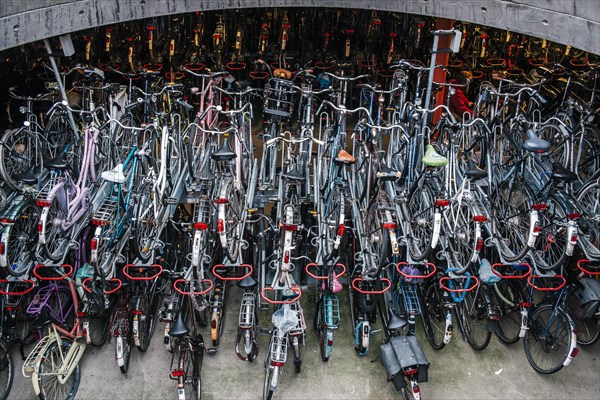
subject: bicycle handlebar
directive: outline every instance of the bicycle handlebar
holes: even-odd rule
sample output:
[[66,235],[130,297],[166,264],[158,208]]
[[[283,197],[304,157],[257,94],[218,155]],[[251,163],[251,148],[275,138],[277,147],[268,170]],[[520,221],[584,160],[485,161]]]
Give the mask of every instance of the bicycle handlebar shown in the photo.
[[[281,136],[276,137],[268,140],[264,143],[268,146],[272,145],[276,142],[280,140],[281,140],[287,143],[301,143],[308,140],[311,140],[319,145],[324,145],[325,143],[311,136],[300,139],[295,139],[291,138],[291,132],[289,131],[284,131]],[[290,137],[290,139],[284,138],[287,133]]]
[[355,81],[363,78],[367,78],[371,76],[367,74],[360,75],[353,77],[339,76],[328,72],[324,72],[321,74],[328,76],[329,76],[340,81]]
[[214,78],[218,78],[229,74],[229,72],[227,71],[210,72],[206,74],[198,73],[188,69],[184,66],[182,66],[182,69],[186,72],[192,75],[197,77],[213,79]]
[[144,92],[140,87],[134,86],[133,89],[139,92],[144,96],[146,97],[157,96],[169,91],[177,92],[181,92],[185,85],[181,84],[174,84],[172,85],[166,85],[158,92],[148,93]]
[[377,89],[371,85],[367,84],[359,84],[355,86],[358,87],[363,87],[370,90],[375,93],[382,94],[391,94],[401,89],[401,87],[397,87],[393,89],[389,90]]
[[215,89],[223,93],[233,97],[234,96],[244,96],[250,93],[255,92],[261,91],[264,89],[258,88],[249,88],[243,91],[235,92],[229,91],[218,86],[214,86]]
[[291,89],[301,93],[304,94],[311,95],[317,95],[322,94],[327,92],[331,92],[334,91],[330,88],[328,88],[321,90],[316,91],[311,89],[312,90],[305,90],[295,85],[292,85]]
[[410,68],[415,70],[422,71],[429,70],[429,67],[428,67],[424,65],[419,65],[416,63],[422,64],[421,62],[417,60],[413,60],[402,59],[396,64],[392,65],[388,68],[392,69],[399,68],[403,66],[406,66]]

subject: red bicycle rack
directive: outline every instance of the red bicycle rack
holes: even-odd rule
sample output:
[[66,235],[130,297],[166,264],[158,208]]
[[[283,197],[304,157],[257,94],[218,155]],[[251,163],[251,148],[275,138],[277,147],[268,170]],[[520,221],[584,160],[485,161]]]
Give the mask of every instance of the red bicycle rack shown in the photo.
[[269,73],[265,71],[260,71],[258,72],[250,72],[249,75],[251,79],[260,80],[264,80],[269,78]]
[[[158,264],[154,264],[146,266],[137,266],[133,264],[128,264],[123,267],[123,273],[129,280],[138,281],[148,281],[153,280],[162,274],[163,270],[162,266]],[[135,270],[138,269],[137,273],[142,274],[152,270],[153,269],[157,271],[153,275],[145,276],[135,276],[132,274]],[[128,271],[131,270],[132,273]]]
[[165,78],[169,80],[171,82],[173,82],[177,80],[181,80],[185,76],[183,72],[179,71],[174,73],[170,72],[166,72],[165,74]]
[[261,297],[266,301],[271,304],[290,304],[295,302],[299,300],[302,294],[301,287],[294,287],[288,288],[292,291],[298,295],[292,299],[284,300],[272,300],[265,294],[268,292],[278,292],[282,289],[277,289],[266,287],[261,290]]
[[[186,284],[186,285],[189,284],[189,281],[185,279],[178,279],[174,281],[173,286],[174,290],[183,295],[189,295],[193,293],[188,290],[187,291],[182,289],[178,287],[182,282]],[[211,291],[214,285],[212,280],[208,279],[204,279],[200,281],[202,284],[207,283],[209,283],[209,287],[205,290],[197,292],[195,291],[193,292],[194,295],[202,295]]]
[[[531,266],[527,263],[515,264],[506,264],[496,263],[491,266],[492,273],[503,279],[522,279],[527,278],[531,274],[532,270]],[[501,273],[502,272],[496,269],[499,267],[506,267],[510,268],[514,272],[523,272],[520,274],[511,274],[509,275]]]
[[[308,275],[313,278],[317,280],[324,280],[329,279],[329,276],[319,276],[312,273],[309,268],[312,267],[321,267],[324,265],[319,265],[315,263],[310,263],[306,265],[305,270]],[[345,274],[346,270],[346,267],[342,264],[337,262],[336,267],[341,267],[342,269],[340,273],[338,274],[334,274],[334,278],[336,279]]]
[[202,63],[198,64],[194,64],[188,63],[184,65],[184,68],[189,70],[192,71],[200,71],[204,69],[205,67],[206,66]]
[[[234,265],[230,265],[226,266],[222,264],[217,264],[212,268],[212,272],[215,277],[223,281],[240,281],[251,275],[253,271],[253,267],[248,264]],[[222,269],[227,267],[228,269],[237,268],[248,268],[249,270],[245,275],[238,277],[225,277],[217,273],[217,269]]]
[[[600,275],[600,263],[591,261],[586,259],[582,259],[578,261],[577,265],[578,269],[582,271],[584,274],[593,275]],[[584,268],[582,265],[586,264],[590,264],[591,263],[595,263],[595,268],[598,270],[594,271],[590,271]]]
[[358,287],[357,284],[358,282],[367,281],[366,279],[362,278],[356,278],[352,280],[352,287],[358,292],[362,294],[382,294],[389,290],[392,286],[392,282],[387,278],[380,278],[379,280],[382,282],[386,282],[387,286],[383,289],[379,290],[365,290]]
[[[405,278],[408,279],[427,279],[434,275],[437,271],[437,267],[432,263],[422,263],[418,264],[405,262],[399,262],[396,266],[397,272]],[[410,265],[419,266],[426,266],[431,269],[431,272],[426,275],[409,275],[403,272],[401,267],[408,266]]]
[[[117,278],[113,278],[106,281],[107,283],[110,282],[114,282],[118,285],[116,287],[107,291],[104,291],[104,294],[112,294],[119,290],[120,289],[122,285],[122,281]],[[87,287],[87,284],[94,280],[91,278],[87,278],[83,280],[81,285],[84,290],[88,293],[92,293],[92,290]]]
[[246,65],[247,66],[245,62],[229,62],[226,64],[226,68],[231,71],[240,71],[246,69]]
[[[59,266],[47,266],[43,264],[36,264],[33,270],[33,273],[36,278],[42,281],[55,281],[62,280],[66,278],[73,273],[73,266],[67,264],[63,264]],[[53,271],[59,273],[56,268],[64,268],[67,272],[63,273],[63,275],[55,276],[45,276],[39,273],[44,270],[49,271]]]
[[449,292],[457,293],[462,293],[471,291],[478,287],[479,283],[479,279],[474,276],[470,276],[473,284],[467,288],[453,289],[445,285],[445,282],[458,279],[467,279],[470,277],[462,276],[451,277],[449,276],[444,276],[439,280],[440,287]]
[[[30,292],[34,289],[35,285],[35,281],[29,279],[18,281],[10,281],[6,279],[0,279],[0,294],[5,295],[15,296],[24,295]],[[23,285],[24,284],[28,285],[22,290],[17,290],[19,284]],[[5,283],[8,284],[7,290],[1,289],[3,288]],[[12,288],[10,286],[15,286]],[[12,289],[13,290],[8,290],[8,289]]]
[[[527,283],[532,287],[537,290],[544,291],[557,291],[563,288],[566,284],[566,279],[561,275],[556,275],[551,277],[547,277],[534,275],[530,275],[527,279]],[[560,284],[555,287],[540,287],[535,284],[535,279],[542,279],[550,281],[557,280]]]

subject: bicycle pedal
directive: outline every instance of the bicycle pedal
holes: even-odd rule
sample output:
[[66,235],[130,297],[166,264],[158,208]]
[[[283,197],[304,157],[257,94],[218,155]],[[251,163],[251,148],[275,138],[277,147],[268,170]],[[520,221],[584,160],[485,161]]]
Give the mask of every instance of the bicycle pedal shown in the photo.
[[370,335],[380,334],[382,330],[381,328],[376,328],[378,329],[372,329],[370,333],[372,334]]
[[213,347],[211,348],[207,348],[206,351],[208,354],[213,355],[217,353],[217,348]]
[[178,202],[180,201],[176,198],[172,197],[167,197],[165,200],[166,204],[171,204],[171,205],[180,203]]

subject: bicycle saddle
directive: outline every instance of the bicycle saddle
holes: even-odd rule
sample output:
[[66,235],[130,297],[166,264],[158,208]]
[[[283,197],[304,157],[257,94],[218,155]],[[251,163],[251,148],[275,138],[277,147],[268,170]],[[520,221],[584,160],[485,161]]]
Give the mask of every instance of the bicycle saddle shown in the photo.
[[297,165],[296,164],[292,170],[288,172],[283,174],[283,177],[288,179],[288,180],[304,182],[306,179],[305,175],[299,170]]
[[169,336],[176,337],[181,337],[186,335],[189,334],[190,330],[183,320],[182,312],[179,312],[175,323],[168,332]]
[[32,185],[37,183],[38,182],[38,178],[35,173],[37,166],[33,165],[25,171],[14,175],[13,178],[16,180],[21,182],[25,184]]
[[551,146],[549,142],[543,139],[539,138],[535,132],[531,128],[527,130],[528,139],[522,144],[522,148],[530,152],[543,153],[549,150]]
[[376,173],[377,177],[381,179],[383,181],[394,181],[401,177],[401,173],[385,165],[381,166],[381,170]]
[[552,165],[552,178],[558,180],[564,181],[566,182],[570,182],[577,179],[577,175],[560,164],[556,162],[555,161]]
[[124,175],[123,168],[123,164],[119,163],[114,169],[107,171],[102,172],[101,174],[101,178],[107,181],[120,184],[124,183],[126,179]]
[[284,79],[288,80],[291,79],[292,74],[291,73],[289,70],[281,68],[278,68],[273,71],[273,76],[280,79]]
[[464,174],[469,178],[473,180],[478,180],[483,178],[487,176],[487,172],[486,171],[481,169],[471,160],[470,159],[467,163],[467,170]]
[[68,166],[65,159],[67,153],[61,152],[58,156],[53,159],[46,162],[45,166],[50,169],[54,169],[63,170],[68,168]]
[[447,165],[448,161],[446,157],[441,155],[435,151],[434,147],[430,144],[426,146],[426,150],[425,154],[422,159],[423,164],[429,167],[441,167]]
[[250,275],[238,282],[237,286],[243,289],[251,289],[255,287],[258,283],[258,281],[251,276],[253,275]]
[[208,162],[205,162],[202,168],[198,173],[194,174],[194,178],[200,180],[208,181],[212,181],[215,177],[212,171]]
[[216,161],[228,161],[233,160],[237,156],[235,152],[231,148],[229,141],[229,137],[227,137],[222,144],[218,150],[211,154],[211,158]]
[[338,154],[334,160],[334,163],[347,165],[354,164],[356,160],[355,157],[350,154],[345,150],[342,149]]

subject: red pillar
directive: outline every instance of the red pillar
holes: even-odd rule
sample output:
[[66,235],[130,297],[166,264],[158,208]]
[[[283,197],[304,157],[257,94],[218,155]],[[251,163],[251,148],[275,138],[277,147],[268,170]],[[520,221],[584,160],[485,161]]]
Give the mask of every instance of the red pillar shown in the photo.
[[[435,30],[449,30],[453,28],[453,19],[437,18]],[[439,68],[434,69],[433,82],[446,82],[446,70]],[[438,49],[445,49],[449,48],[453,36],[449,35],[442,35],[439,40]],[[442,90],[438,91],[435,96],[435,106],[446,103],[445,102],[447,91],[447,87],[443,87]],[[441,65],[448,66],[449,53],[437,53],[435,65]],[[432,121],[434,126],[438,122],[441,115],[441,111],[437,111],[433,116]]]

